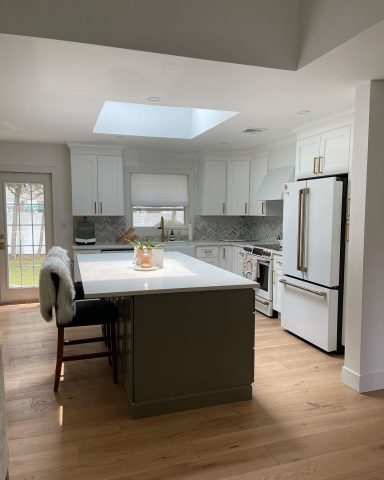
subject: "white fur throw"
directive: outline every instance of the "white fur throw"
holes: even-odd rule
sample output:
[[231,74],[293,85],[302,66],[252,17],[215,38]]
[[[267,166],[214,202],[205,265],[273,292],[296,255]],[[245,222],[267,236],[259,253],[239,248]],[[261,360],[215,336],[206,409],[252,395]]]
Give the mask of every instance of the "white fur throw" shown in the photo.
[[48,257],[59,257],[70,269],[70,259],[68,255],[68,251],[58,246],[54,246],[48,251],[47,256]]
[[[69,266],[65,260],[59,256],[48,255],[46,260],[43,264],[40,271],[39,291],[40,299],[40,310],[41,314],[46,321],[52,321],[53,307],[55,307],[56,320],[57,324],[62,325],[70,323],[74,315],[74,303],[75,293],[72,278],[71,278]],[[58,274],[60,281],[56,299],[56,291],[54,283],[51,276],[52,273]]]

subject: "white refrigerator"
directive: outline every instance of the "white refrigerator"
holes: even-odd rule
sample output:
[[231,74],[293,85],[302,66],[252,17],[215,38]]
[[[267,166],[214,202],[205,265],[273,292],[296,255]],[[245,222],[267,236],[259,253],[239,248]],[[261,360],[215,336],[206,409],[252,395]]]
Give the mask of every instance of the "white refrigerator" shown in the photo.
[[344,252],[341,236],[343,231],[343,215],[346,179],[342,177],[324,177],[326,178],[304,180],[285,184],[284,189],[283,239],[283,253],[282,303],[281,320],[282,327],[287,330],[328,352],[335,351],[339,346],[341,330],[339,320],[342,315],[342,279]]

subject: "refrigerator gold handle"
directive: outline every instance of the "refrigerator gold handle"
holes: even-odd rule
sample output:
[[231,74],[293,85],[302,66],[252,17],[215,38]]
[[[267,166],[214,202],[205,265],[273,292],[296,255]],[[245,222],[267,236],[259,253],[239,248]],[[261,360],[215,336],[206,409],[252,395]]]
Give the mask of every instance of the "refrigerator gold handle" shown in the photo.
[[327,293],[316,290],[311,289],[306,287],[300,286],[289,282],[284,279],[281,279],[280,282],[281,283],[285,285],[288,285],[295,288],[314,294],[321,297],[327,297]]
[[303,189],[302,190],[302,198],[301,207],[302,205],[301,214],[301,250],[301,254],[300,263],[302,273],[307,271],[307,267],[305,265],[305,249],[306,251],[305,244],[306,222],[307,199],[307,196],[309,192],[309,188],[305,188]]
[[297,265],[296,267],[298,271],[301,271],[302,248],[301,242],[302,238],[302,207],[303,197],[302,193],[303,191],[301,188],[299,191],[298,216],[298,220],[297,239]]

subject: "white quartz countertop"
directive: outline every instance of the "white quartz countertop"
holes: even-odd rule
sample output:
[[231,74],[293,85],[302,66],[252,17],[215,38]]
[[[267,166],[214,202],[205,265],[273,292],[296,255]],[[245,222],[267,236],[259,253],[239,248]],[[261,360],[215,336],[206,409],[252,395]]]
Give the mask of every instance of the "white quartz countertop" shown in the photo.
[[153,271],[135,271],[133,263],[133,252],[124,252],[120,253],[98,254],[87,255],[79,253],[77,256],[86,299],[113,296],[124,296],[150,294],[211,290],[255,288],[257,283],[230,272],[178,252],[166,252],[164,259],[164,268]]
[[[214,246],[218,245],[231,246],[243,246],[249,244],[257,243],[250,240],[246,241],[240,240],[203,240],[189,241],[168,241],[164,243],[164,247],[171,246],[206,246],[210,245]],[[113,243],[97,243],[93,245],[81,245],[73,244],[73,251],[90,250],[129,250],[134,249],[132,245]]]

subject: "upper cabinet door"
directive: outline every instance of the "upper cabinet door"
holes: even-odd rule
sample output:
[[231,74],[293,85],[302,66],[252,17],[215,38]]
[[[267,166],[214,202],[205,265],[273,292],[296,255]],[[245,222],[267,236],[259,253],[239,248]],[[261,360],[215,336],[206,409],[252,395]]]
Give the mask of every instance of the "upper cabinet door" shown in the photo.
[[202,167],[202,175],[201,182],[202,180],[201,205],[201,215],[221,215],[225,214],[226,196],[226,176],[227,166],[225,161],[217,160],[208,160],[203,162]]
[[122,161],[121,157],[111,156],[97,156],[98,172],[98,214],[103,216],[124,215],[123,186],[123,176]]
[[339,128],[322,134],[320,141],[320,152],[318,173],[321,175],[328,175],[348,173],[348,169],[350,156],[351,130],[351,126],[349,124],[348,126]]
[[71,162],[72,196],[72,208],[74,216],[92,216],[98,213],[97,179],[97,159],[96,155],[71,155]]
[[227,162],[227,205],[226,214],[231,215],[249,215],[249,190],[250,180],[249,176],[250,170],[250,162],[247,160],[231,160]]
[[315,135],[310,137],[298,140],[296,150],[296,179],[312,177],[316,175],[319,158],[320,140],[320,135]]
[[258,192],[261,184],[267,172],[268,168],[268,156],[264,156],[256,159],[251,160],[250,165],[250,196],[249,215],[258,216],[263,216],[267,215],[267,202],[263,201],[258,198]]

